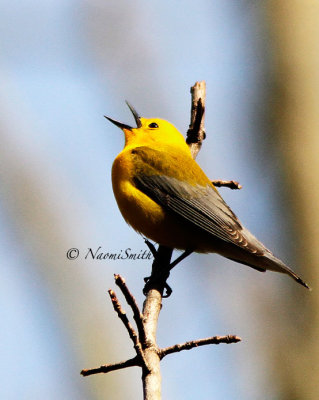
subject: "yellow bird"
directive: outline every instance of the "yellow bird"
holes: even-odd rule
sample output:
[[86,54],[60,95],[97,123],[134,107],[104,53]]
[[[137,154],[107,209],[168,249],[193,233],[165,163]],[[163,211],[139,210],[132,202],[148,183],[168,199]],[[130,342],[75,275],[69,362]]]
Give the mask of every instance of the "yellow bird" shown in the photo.
[[126,222],[138,232],[159,244],[172,248],[183,250],[188,253],[195,252],[205,253],[212,252],[217,253],[232,260],[249,266],[259,271],[272,270],[288,274],[299,283],[308,288],[307,284],[293,271],[273,254],[245,228],[222,198],[214,186],[193,158],[182,134],[170,123],[164,120],[154,118],[148,119],[140,117],[133,107],[127,103],[137,124],[135,128],[117,121],[109,117],[107,119],[123,130],[125,137],[125,145],[114,161],[112,169],[112,182],[114,194],[119,208]]

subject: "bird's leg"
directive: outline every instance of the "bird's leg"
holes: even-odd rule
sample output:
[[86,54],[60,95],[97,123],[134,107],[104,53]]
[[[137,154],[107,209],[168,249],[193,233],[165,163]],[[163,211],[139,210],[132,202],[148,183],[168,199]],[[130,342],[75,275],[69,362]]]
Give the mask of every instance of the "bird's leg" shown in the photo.
[[146,294],[150,287],[152,281],[159,279],[161,282],[165,282],[164,287],[165,293],[162,297],[169,297],[173,291],[170,287],[166,282],[170,274],[171,269],[172,269],[185,258],[192,253],[192,250],[186,250],[170,264],[170,257],[167,263],[165,259],[164,264],[162,257],[151,242],[144,238],[146,244],[154,256],[154,260],[152,268],[152,273],[150,277],[144,277],[145,285],[143,291],[144,294]]
[[180,256],[175,259],[176,260],[172,262],[169,266],[169,270],[173,269],[175,266],[187,257],[194,251],[192,250],[185,250]]
[[172,292],[172,290],[171,288],[166,282],[170,274],[170,271],[179,263],[187,257],[194,251],[190,250],[185,250],[184,252],[171,263],[167,266],[165,266],[165,268],[162,273],[162,275],[165,280],[165,284],[164,288],[166,291],[165,295],[162,296],[165,297],[165,298],[170,296]]
[[157,255],[157,251],[153,243],[150,242],[147,238],[143,237],[144,240],[146,245],[147,245],[152,254],[155,259]]
[[146,294],[154,284],[158,284],[158,289],[162,288],[165,292],[164,297],[169,297],[172,292],[172,290],[166,282],[169,276],[170,272],[170,261],[173,250],[168,248],[164,246],[159,246],[157,251],[155,247],[151,242],[144,238],[146,245],[148,246],[154,257],[154,260],[152,266],[152,272],[150,277],[143,278],[146,283],[144,287],[143,292],[146,296]]
[[[194,251],[192,250],[185,250],[182,254],[173,261],[169,266],[169,270],[173,269],[175,266],[187,257]],[[148,239],[144,237],[145,244],[146,244],[154,257],[155,259],[157,256],[157,251],[154,245]]]

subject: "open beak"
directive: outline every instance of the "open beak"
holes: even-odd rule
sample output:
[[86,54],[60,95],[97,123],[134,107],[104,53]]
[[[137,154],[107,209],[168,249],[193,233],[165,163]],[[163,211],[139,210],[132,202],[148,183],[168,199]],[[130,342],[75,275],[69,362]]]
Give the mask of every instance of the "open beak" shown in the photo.
[[[134,106],[130,105],[126,100],[126,103],[128,106],[134,117],[137,127],[138,128],[140,128],[142,125],[140,118],[140,117],[137,112],[133,107]],[[121,129],[131,130],[134,128],[130,126],[113,119],[107,116],[103,116],[115,125]]]

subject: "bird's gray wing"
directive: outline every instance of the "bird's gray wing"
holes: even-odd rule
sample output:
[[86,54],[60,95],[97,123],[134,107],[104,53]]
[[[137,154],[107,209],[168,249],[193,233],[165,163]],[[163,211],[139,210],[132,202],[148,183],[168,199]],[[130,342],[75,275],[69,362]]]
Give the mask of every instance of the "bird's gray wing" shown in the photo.
[[247,230],[243,227],[237,217],[227,205],[215,189],[210,185],[204,186],[198,185],[194,186],[175,178],[161,175],[152,175],[140,174],[134,178],[136,187],[161,206],[185,220],[217,238],[235,245],[257,255],[263,255],[263,247],[259,241],[251,234],[251,240],[247,240],[246,234]]
[[[268,269],[288,274],[299,283],[308,288],[307,284],[292,270],[280,260],[273,255],[263,244],[242,225],[236,216],[223,200],[215,188],[209,182],[206,186],[190,184],[181,179],[177,179],[171,176],[167,163],[161,164],[158,150],[140,148],[132,150],[132,154],[139,156],[139,161],[136,165],[135,176],[134,180],[136,187],[165,209],[184,220],[227,244],[228,243],[239,251],[231,252],[234,256],[223,254],[227,257],[261,271]],[[172,157],[170,161],[174,168],[180,168],[180,164]]]

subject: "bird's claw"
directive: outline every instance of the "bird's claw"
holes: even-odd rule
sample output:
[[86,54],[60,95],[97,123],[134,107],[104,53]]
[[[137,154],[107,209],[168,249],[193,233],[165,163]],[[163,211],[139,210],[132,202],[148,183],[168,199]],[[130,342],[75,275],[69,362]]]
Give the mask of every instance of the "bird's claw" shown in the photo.
[[[144,277],[145,286],[144,286],[143,290],[143,294],[146,296],[148,292],[151,288],[152,281],[151,276],[149,277]],[[173,291],[169,285],[165,282],[163,290],[163,293],[162,297],[164,298],[169,298]]]

